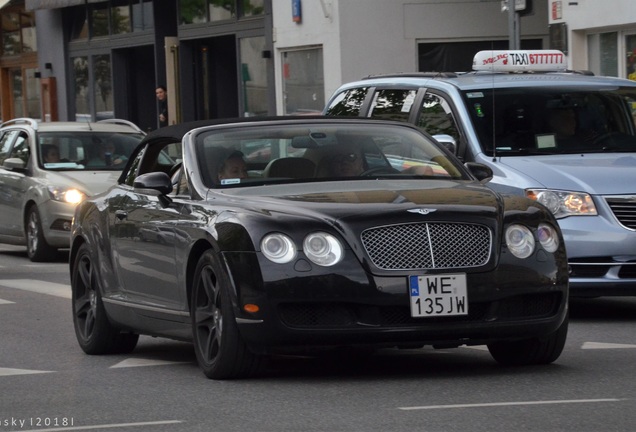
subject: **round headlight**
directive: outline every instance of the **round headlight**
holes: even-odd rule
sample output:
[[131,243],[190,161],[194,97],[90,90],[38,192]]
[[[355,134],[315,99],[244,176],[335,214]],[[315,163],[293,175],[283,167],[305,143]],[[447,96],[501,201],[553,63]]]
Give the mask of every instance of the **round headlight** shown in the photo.
[[318,232],[307,235],[303,243],[303,250],[308,259],[314,263],[321,266],[331,266],[339,262],[343,256],[343,247],[335,236],[322,232]]
[[541,245],[546,251],[551,253],[555,252],[558,248],[559,244],[559,240],[557,232],[555,228],[550,225],[544,224],[540,224],[537,230],[537,236]]
[[516,257],[524,259],[528,257],[533,253],[535,245],[535,241],[531,231],[525,226],[515,224],[507,228],[505,235],[505,240],[509,249]]
[[265,236],[261,241],[261,250],[265,256],[267,258],[273,262],[278,263],[287,263],[293,260],[296,255],[296,249],[292,240],[286,235],[279,233],[273,233]]

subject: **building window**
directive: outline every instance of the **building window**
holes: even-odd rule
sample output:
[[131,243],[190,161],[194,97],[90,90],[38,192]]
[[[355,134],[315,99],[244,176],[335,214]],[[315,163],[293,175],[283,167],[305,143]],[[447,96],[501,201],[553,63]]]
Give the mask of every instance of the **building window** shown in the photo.
[[0,15],[2,24],[1,30],[2,38],[2,54],[6,56],[36,51],[36,37],[34,17],[32,12],[21,11],[20,13],[4,13]]
[[626,76],[628,79],[636,81],[636,34],[631,35],[627,35],[625,38],[625,45],[627,53],[626,66]]
[[259,16],[264,14],[264,9],[263,0],[241,0],[241,16],[244,17]]
[[323,53],[322,48],[312,48],[300,50],[282,52],[282,69],[284,108],[284,114],[294,114],[321,113],[325,103],[324,98]]
[[108,10],[107,3],[102,4],[97,4],[93,6],[90,10],[90,15],[91,37],[103,37],[109,35],[109,27]]
[[267,101],[268,97],[266,61],[262,55],[265,48],[265,37],[240,38],[241,79],[243,98],[243,111],[246,117],[251,116],[266,115],[268,111]]
[[152,0],[144,0],[140,1],[134,0],[132,4],[132,23],[134,32],[146,30],[150,30],[154,29],[153,6]]
[[182,0],[179,2],[180,24],[189,24],[204,23],[206,20],[206,0]]
[[609,32],[603,33],[591,34],[587,36],[588,58],[588,67],[593,73],[598,75],[618,77],[618,32]]
[[124,1],[122,2],[118,2],[118,5],[113,5],[111,8],[111,14],[110,14],[112,26],[112,34],[124,34],[128,33],[132,31],[131,26],[131,10],[130,5],[128,1]]
[[95,55],[90,57],[84,56],[72,57],[74,83],[75,105],[75,117],[77,121],[86,121],[113,118],[113,109],[114,109],[111,74],[111,60],[109,55]]
[[88,57],[84,56],[72,58],[74,80],[75,84],[74,88],[76,120],[80,121],[81,120],[85,121],[91,118],[89,87],[89,74]]
[[209,0],[209,19],[211,22],[218,21],[233,19],[236,17],[236,0]]

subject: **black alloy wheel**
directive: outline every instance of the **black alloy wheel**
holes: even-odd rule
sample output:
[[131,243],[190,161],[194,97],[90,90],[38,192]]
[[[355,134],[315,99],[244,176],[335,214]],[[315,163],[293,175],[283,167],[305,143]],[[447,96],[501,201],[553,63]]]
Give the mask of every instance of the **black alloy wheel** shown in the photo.
[[193,329],[193,339],[196,355],[199,365],[204,373],[208,378],[220,380],[247,377],[252,375],[259,369],[261,357],[252,353],[243,341],[236,323],[229,291],[229,281],[216,255],[210,250],[205,252],[200,259],[196,269],[191,304],[191,313]]
[[101,354],[130,353],[136,346],[140,335],[131,333],[124,333],[110,324],[102,301],[99,283],[100,278],[96,275],[94,263],[91,255],[89,246],[85,243],[79,249],[73,265],[71,277],[73,320],[76,336],[80,347],[88,354]]

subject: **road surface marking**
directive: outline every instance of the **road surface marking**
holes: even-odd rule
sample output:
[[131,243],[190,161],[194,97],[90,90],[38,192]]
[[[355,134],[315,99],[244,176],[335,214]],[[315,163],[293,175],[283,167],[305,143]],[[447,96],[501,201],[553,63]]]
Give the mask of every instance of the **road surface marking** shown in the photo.
[[581,349],[621,349],[636,348],[636,345],[630,344],[607,343],[593,342],[586,342],[582,345]]
[[14,304],[14,302],[6,300],[0,299],[0,304]]
[[71,299],[71,289],[69,285],[50,282],[30,279],[25,279],[3,280],[0,279],[0,285],[5,287],[17,289],[55,296],[64,298]]
[[24,369],[4,368],[3,368],[0,368],[0,376],[7,376],[20,375],[35,374],[48,373],[52,373],[53,371],[28,370]]
[[42,428],[20,431],[23,432],[41,432],[66,431],[81,430],[81,431],[97,429],[113,429],[117,428],[138,427],[183,423],[183,421],[177,420],[168,420],[164,421],[143,422],[133,423],[107,424],[98,425],[86,426],[58,427],[46,429],[40,429]]
[[443,405],[416,406],[414,407],[397,407],[401,410],[419,410],[442,409],[469,408],[494,407],[508,406],[531,405],[554,404],[590,403],[611,402],[617,402],[623,399],[615,399],[594,399],[572,400],[557,400],[535,401],[506,402],[494,403],[465,404]]
[[169,361],[148,359],[136,358],[129,358],[118,363],[110,367],[111,368],[141,367],[144,366],[155,366],[177,364],[187,364],[191,362],[185,362]]

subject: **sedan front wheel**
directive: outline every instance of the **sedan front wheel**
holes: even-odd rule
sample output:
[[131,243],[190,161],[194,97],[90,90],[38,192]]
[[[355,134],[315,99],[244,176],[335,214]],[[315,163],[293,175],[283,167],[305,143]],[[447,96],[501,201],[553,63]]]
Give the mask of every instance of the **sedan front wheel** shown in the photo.
[[200,259],[196,269],[191,302],[191,315],[193,330],[193,339],[196,356],[199,364],[204,373],[208,378],[221,380],[225,379],[240,378],[250,376],[258,370],[260,362],[260,357],[250,351],[240,336],[238,327],[236,323],[229,291],[229,280],[215,254],[211,251],[207,251]]
[[96,274],[94,262],[88,244],[83,244],[79,249],[75,258],[71,275],[72,302],[73,312],[73,322],[78,343],[86,354],[105,354],[130,353],[136,346],[140,335],[131,333],[123,333],[111,325],[108,318],[102,301],[99,278]]

